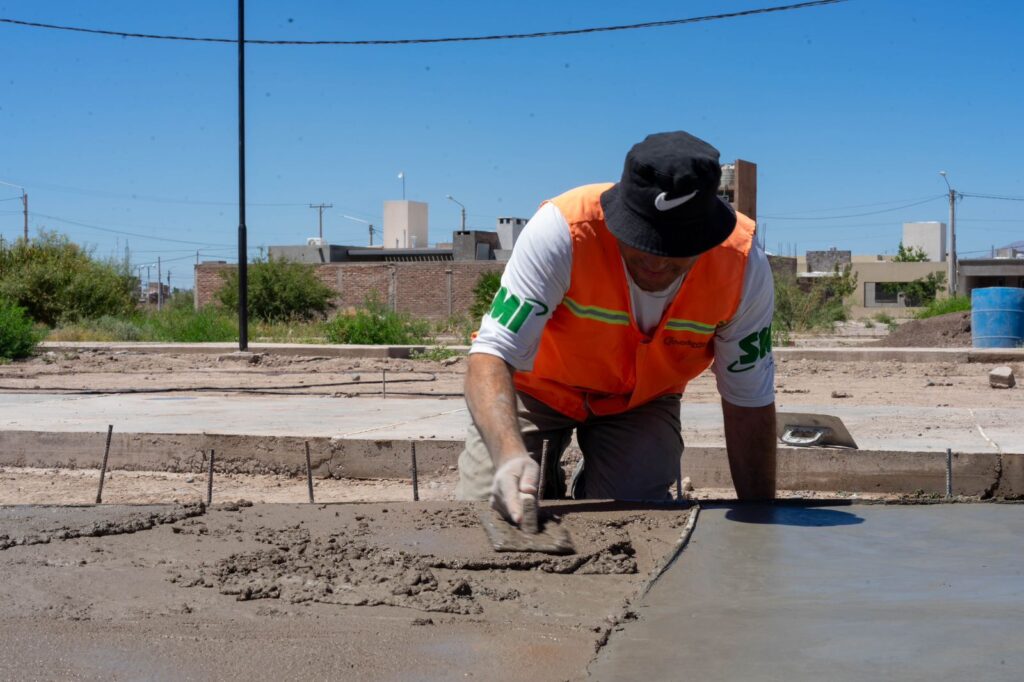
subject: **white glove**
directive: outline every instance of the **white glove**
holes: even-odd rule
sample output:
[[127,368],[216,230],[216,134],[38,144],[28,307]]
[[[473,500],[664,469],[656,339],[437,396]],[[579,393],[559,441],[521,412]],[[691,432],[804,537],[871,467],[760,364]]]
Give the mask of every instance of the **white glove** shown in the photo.
[[536,496],[539,476],[539,466],[531,457],[524,455],[507,461],[499,467],[495,474],[490,497],[490,506],[512,523],[518,525],[522,522],[523,515],[522,496]]

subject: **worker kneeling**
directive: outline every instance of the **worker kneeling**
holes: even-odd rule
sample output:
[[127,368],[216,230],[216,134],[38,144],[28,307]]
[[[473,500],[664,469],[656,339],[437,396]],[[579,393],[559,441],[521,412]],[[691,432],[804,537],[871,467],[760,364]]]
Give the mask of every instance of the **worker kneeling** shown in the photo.
[[[458,496],[462,499],[490,499],[493,507],[515,524],[522,520],[521,494],[537,495],[543,448],[547,448],[544,498],[665,500],[679,475],[682,450],[680,402],[687,383],[712,365],[721,399],[730,468],[739,499],[771,499],[775,493],[774,366],[770,349],[773,289],[767,258],[754,239],[754,223],[717,195],[721,174],[717,149],[683,131],[650,135],[629,151],[620,183],[580,186],[544,203],[523,230],[502,277],[501,286],[471,348],[465,390],[472,421],[459,462]],[[567,486],[558,462],[575,429],[584,460]]]

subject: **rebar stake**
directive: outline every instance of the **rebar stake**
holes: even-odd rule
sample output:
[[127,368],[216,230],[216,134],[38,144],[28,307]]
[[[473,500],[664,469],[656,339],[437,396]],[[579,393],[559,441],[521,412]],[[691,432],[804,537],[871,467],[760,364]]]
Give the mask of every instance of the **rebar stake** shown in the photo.
[[950,448],[947,448],[946,455],[946,499],[952,499],[952,453]]
[[102,494],[107,466],[113,426],[111,423],[108,427],[105,450],[102,461],[98,489],[95,502],[97,504],[101,504],[102,500]]
[[306,469],[309,503],[314,503],[314,497],[313,482],[311,470],[311,466],[310,449],[308,441],[305,441],[305,449]]
[[211,449],[210,454],[208,470],[207,495],[207,507],[209,508],[212,504],[213,481],[214,471],[214,462],[215,454],[213,449]]
[[544,499],[544,490],[546,485],[549,444],[549,440],[542,440],[541,445],[541,457],[537,496],[538,503],[539,502]]
[[386,369],[382,369],[382,397],[386,399]]
[[419,501],[418,482],[418,472],[415,441],[411,441],[411,468],[413,492],[413,501]]

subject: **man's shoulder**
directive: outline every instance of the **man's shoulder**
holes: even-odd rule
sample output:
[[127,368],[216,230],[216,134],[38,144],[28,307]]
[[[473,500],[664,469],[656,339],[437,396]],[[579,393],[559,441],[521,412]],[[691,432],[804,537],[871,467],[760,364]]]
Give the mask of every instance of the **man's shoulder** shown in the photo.
[[600,196],[615,184],[606,182],[583,185],[569,190],[549,200],[548,202],[556,206],[569,223],[599,220],[603,220],[603,210],[600,203]]

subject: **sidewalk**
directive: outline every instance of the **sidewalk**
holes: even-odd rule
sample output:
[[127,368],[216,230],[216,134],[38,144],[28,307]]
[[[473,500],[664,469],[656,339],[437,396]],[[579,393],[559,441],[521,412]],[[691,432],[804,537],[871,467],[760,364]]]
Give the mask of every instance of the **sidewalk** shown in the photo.
[[[414,443],[421,471],[437,471],[455,465],[469,417],[461,400],[426,399],[338,398],[314,396],[193,395],[112,395],[98,396],[0,393],[0,464],[23,466],[97,467],[102,457],[108,425],[113,425],[111,468],[199,470],[210,448],[216,450],[218,465],[237,472],[298,472],[304,469],[304,442],[309,442],[317,474],[356,477],[408,477]],[[954,492],[961,494],[1024,495],[1024,433],[1016,410],[959,408],[802,406],[793,411],[832,413],[842,418],[861,449],[779,447],[780,486],[784,488],[885,492],[944,491],[946,448],[954,454]],[[682,471],[698,486],[724,487],[731,485],[723,440],[721,411],[717,405],[683,403],[682,418],[686,447]]]

